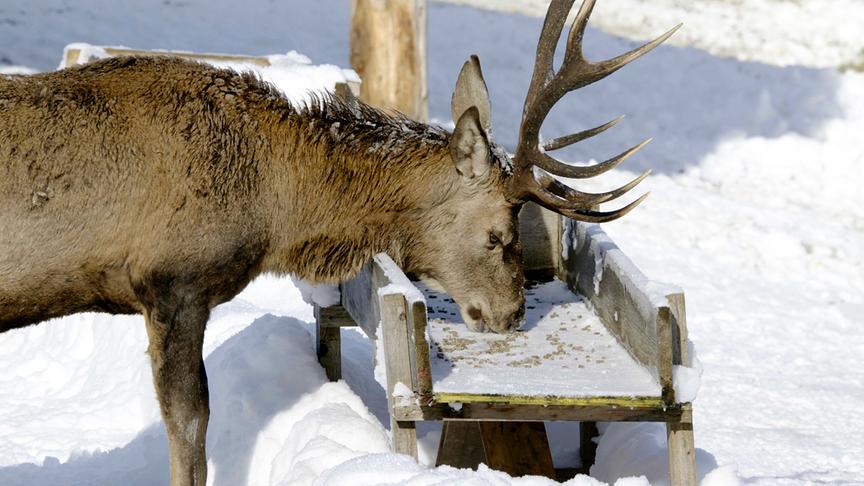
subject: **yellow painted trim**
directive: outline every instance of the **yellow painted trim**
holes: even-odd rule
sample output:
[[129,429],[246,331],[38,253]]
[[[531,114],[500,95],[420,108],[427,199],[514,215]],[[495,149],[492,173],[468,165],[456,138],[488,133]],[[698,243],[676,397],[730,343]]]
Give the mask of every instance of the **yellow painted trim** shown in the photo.
[[601,406],[631,408],[664,408],[666,405],[661,397],[644,396],[636,397],[586,397],[580,398],[574,397],[536,396],[502,395],[490,395],[459,393],[434,393],[435,402],[444,403],[476,403],[480,402],[493,403],[505,403],[515,405],[571,406]]

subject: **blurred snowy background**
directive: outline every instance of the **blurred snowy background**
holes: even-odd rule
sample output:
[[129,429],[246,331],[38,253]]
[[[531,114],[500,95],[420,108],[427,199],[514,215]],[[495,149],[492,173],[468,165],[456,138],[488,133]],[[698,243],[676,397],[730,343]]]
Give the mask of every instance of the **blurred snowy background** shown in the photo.
[[[864,393],[864,179],[864,0],[599,0],[585,43],[589,59],[611,57],[683,20],[685,27],[666,45],[603,82],[567,96],[543,127],[547,138],[598,124],[624,113],[628,117],[610,132],[563,152],[566,160],[604,159],[651,135],[655,141],[617,171],[579,186],[593,191],[623,183],[646,167],[656,173],[643,184],[653,195],[634,214],[603,227],[649,277],[682,285],[687,295],[689,328],[705,370],[695,406],[695,428],[701,474],[711,473],[703,484],[864,484],[864,419],[859,412]],[[327,384],[310,345],[311,311],[289,279],[263,278],[213,314],[206,341],[213,410],[208,438],[212,484],[547,484],[546,480],[423,466],[387,452],[385,396],[371,374],[369,342],[353,331],[344,332],[345,383]],[[141,318],[79,315],[0,336],[0,485],[115,484],[167,484],[166,445],[149,376]],[[348,67],[348,1],[178,0],[120,2],[113,0],[32,0],[0,3],[0,73],[54,70],[68,42],[245,54],[301,52],[316,62]],[[430,115],[441,124],[449,123],[449,97],[459,68],[470,53],[479,54],[491,93],[496,139],[512,149],[544,9],[542,0],[461,0],[451,3],[430,3],[428,28]],[[665,436],[660,425],[626,424],[605,428],[592,477],[604,482],[630,485],[665,482]],[[550,428],[559,465],[577,461],[572,426]],[[428,463],[440,432],[429,426],[421,430],[422,459]],[[583,475],[571,484],[598,484]]]

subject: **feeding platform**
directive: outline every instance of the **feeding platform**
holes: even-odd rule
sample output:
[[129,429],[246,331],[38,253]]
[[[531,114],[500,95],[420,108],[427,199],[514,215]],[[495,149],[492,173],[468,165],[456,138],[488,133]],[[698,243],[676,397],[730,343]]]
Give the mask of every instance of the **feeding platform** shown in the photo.
[[422,287],[427,304],[427,337],[430,347],[430,364],[434,397],[437,401],[452,402],[502,401],[548,405],[567,405],[602,398],[625,405],[646,403],[661,395],[660,386],[650,373],[623,348],[581,297],[571,292],[564,282],[556,280],[530,285],[525,289],[526,307],[526,322],[518,332],[504,334],[471,332],[460,319],[458,306],[448,297]]
[[555,477],[543,421],[580,421],[583,473],[593,462],[597,421],[650,421],[667,423],[671,484],[678,486],[696,484],[691,404],[675,400],[672,366],[689,364],[683,292],[678,288],[648,280],[597,225],[578,223],[528,203],[519,216],[527,278],[533,282],[526,287],[526,324],[512,334],[473,333],[462,323],[457,306],[449,297],[410,280],[387,255],[378,254],[359,276],[341,285],[341,305],[317,309],[319,358],[332,380],[340,377],[339,326],[359,325],[377,346],[383,346],[394,451],[417,456],[415,422],[427,420],[445,421],[437,463],[472,468],[481,462],[514,475],[537,474]]

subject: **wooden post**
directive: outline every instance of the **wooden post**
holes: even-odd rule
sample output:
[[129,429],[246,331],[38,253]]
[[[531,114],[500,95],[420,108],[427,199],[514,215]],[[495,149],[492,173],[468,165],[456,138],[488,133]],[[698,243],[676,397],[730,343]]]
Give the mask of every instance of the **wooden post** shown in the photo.
[[544,422],[488,421],[481,421],[479,424],[488,466],[493,469],[508,473],[512,476],[535,475],[555,479],[556,477]]
[[393,395],[396,384],[400,382],[409,388],[413,388],[412,370],[410,365],[408,327],[406,301],[402,294],[388,294],[380,297],[381,307],[381,334],[378,338],[384,347],[385,363],[387,378],[387,396],[391,420],[392,445],[395,452],[418,458],[415,421],[397,421],[394,416],[394,399]]
[[462,469],[466,468],[475,469],[482,463],[486,464],[487,460],[478,421],[458,421],[444,420],[442,429],[442,433],[437,454],[436,466],[447,465]]
[[354,325],[352,318],[342,306],[335,306],[323,308],[315,304],[314,313],[316,324],[316,349],[318,360],[324,369],[329,381],[337,381],[341,379],[341,327]]
[[351,0],[351,49],[350,60],[352,67],[361,77],[360,100],[377,107],[395,109],[416,120],[425,122],[428,118],[428,97],[426,77],[426,0]]
[[[696,483],[695,444],[693,426],[692,407],[690,403],[682,404],[682,413],[680,421],[667,423],[667,443],[669,459],[669,474],[671,486],[688,486]],[[692,364],[689,355],[684,294],[672,294],[667,296],[670,308],[672,337],[672,364],[689,366]]]
[[595,463],[596,457],[597,445],[593,439],[597,437],[599,433],[596,422],[588,421],[580,423],[580,452],[581,466],[579,472],[586,475],[590,474],[590,468]]
[[448,465],[455,467],[476,469],[481,462],[493,469],[507,473],[515,477],[527,475],[537,475],[555,479],[556,475],[544,423],[540,422],[500,421],[445,421],[435,466]]
[[683,411],[680,421],[667,423],[667,442],[669,461],[669,477],[671,486],[688,486],[696,484],[695,451],[692,416],[692,408],[690,404],[682,405]]

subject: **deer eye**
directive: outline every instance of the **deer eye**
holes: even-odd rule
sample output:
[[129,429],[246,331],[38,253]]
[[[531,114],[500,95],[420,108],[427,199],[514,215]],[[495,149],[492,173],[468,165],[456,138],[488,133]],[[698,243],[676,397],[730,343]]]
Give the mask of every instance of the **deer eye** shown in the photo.
[[501,245],[501,241],[498,235],[494,233],[489,233],[489,237],[488,242],[490,247],[496,247]]

